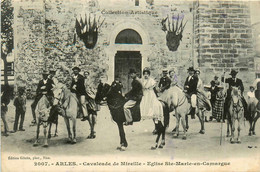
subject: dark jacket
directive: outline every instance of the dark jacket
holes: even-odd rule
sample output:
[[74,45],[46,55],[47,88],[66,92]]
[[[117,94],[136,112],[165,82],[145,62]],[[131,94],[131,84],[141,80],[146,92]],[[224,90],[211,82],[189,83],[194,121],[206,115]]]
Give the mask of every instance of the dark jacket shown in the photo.
[[161,92],[163,92],[168,89],[169,89],[171,84],[171,80],[167,75],[166,77],[162,77],[160,80],[159,85],[158,85],[161,90]]
[[[52,84],[54,84],[52,80],[48,79],[47,78],[47,82],[48,83],[44,84],[43,80],[40,80],[38,84],[36,92],[37,96],[41,97],[43,94],[43,92],[47,92],[47,94],[45,95],[52,96],[53,96],[53,93],[51,89],[53,88]],[[40,87],[45,86],[45,88],[43,89]]]
[[186,79],[184,86],[184,90],[188,91],[187,92],[187,94],[192,95],[190,94],[195,94],[197,93],[197,89],[198,79],[197,77],[192,76],[190,80],[188,82],[189,77],[189,75]]
[[115,87],[114,88],[118,93],[122,94],[122,90],[123,86],[121,82],[119,81],[120,82],[113,81],[111,85],[111,87]]
[[16,108],[16,111],[19,112],[25,112],[26,110],[26,97],[24,96],[18,96],[14,99],[14,103],[13,103]]
[[[80,74],[79,73],[76,80],[73,76],[72,79],[71,88],[71,92],[76,93],[77,96],[81,96],[86,94],[85,84],[84,83],[84,77]],[[74,89],[73,88],[74,85],[76,85],[76,90]]]
[[[227,90],[227,97],[230,98],[231,96],[231,89],[232,85],[234,87],[240,87],[241,93],[241,95],[243,95],[244,89],[243,83],[241,79],[237,78],[235,80],[232,78],[227,78],[226,80],[225,78],[225,83],[228,83],[229,85],[228,89]],[[222,82],[224,81],[224,77],[222,77]]]
[[132,89],[125,95],[128,100],[140,101],[142,99],[143,93],[142,89],[142,85],[139,80],[135,79],[132,82]]
[[105,84],[101,83],[98,85],[96,96],[95,98],[95,102],[98,104],[100,104],[100,102],[104,100],[105,97],[106,99],[109,90],[110,88],[110,87],[106,82]]

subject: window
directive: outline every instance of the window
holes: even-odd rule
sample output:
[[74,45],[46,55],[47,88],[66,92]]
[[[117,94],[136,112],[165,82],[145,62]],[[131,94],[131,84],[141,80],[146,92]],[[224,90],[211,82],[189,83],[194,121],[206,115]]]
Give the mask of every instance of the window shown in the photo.
[[117,44],[142,44],[142,39],[138,32],[134,31],[136,30],[128,29],[124,29],[126,30],[122,30],[117,36],[115,42]]
[[135,6],[139,6],[139,0],[135,0]]

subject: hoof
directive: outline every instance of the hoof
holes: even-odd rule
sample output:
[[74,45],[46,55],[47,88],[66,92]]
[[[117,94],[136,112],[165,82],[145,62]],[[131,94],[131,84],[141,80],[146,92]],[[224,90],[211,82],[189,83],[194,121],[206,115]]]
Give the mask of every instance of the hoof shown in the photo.
[[176,133],[174,134],[173,135],[174,138],[178,138],[179,134]]
[[253,135],[256,135],[255,131],[254,133],[253,131]]
[[58,134],[56,134],[52,137],[58,137]]
[[159,146],[159,148],[163,148],[165,146],[161,143]]
[[239,144],[241,144],[241,141],[239,140],[236,142]]
[[125,145],[124,147],[123,145],[120,150],[121,151],[125,151],[126,149]]
[[49,134],[48,137],[49,140],[51,138],[51,134]]
[[72,142],[72,144],[76,144],[77,142],[75,138],[74,138]]
[[183,135],[182,140],[186,140],[187,139],[185,135],[184,137]]
[[119,146],[115,149],[117,150],[121,150],[121,146]]
[[232,144],[234,144],[235,143],[233,139],[231,137],[230,142]]
[[200,130],[199,133],[201,134],[205,134],[205,131],[204,130]]
[[33,146],[35,147],[39,145],[38,143],[34,143]]
[[46,148],[48,147],[48,144],[44,144],[43,147]]
[[157,145],[153,146],[152,145],[151,150],[153,150],[157,149]]
[[252,135],[251,132],[247,135],[251,136]]

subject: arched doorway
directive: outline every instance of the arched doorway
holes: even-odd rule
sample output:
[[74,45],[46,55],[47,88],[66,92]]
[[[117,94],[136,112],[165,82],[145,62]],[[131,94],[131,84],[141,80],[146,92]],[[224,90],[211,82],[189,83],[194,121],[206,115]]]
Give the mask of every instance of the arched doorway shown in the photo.
[[[124,93],[128,92],[131,88],[131,80],[129,77],[128,73],[131,68],[136,70],[139,75],[141,75],[142,63],[142,57],[140,51],[124,51],[118,50],[115,55],[114,68],[114,78],[118,77],[122,83],[123,85],[123,93]],[[135,45],[140,46],[142,43],[142,39],[138,32],[132,29],[125,29],[121,31],[120,31],[116,37],[115,41],[115,45],[116,44]]]

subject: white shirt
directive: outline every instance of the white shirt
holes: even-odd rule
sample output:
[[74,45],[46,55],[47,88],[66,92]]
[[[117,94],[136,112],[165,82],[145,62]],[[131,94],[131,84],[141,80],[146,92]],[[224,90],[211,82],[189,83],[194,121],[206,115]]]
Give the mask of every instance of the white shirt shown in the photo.
[[247,94],[248,98],[255,98],[255,96],[254,92],[249,91]]

